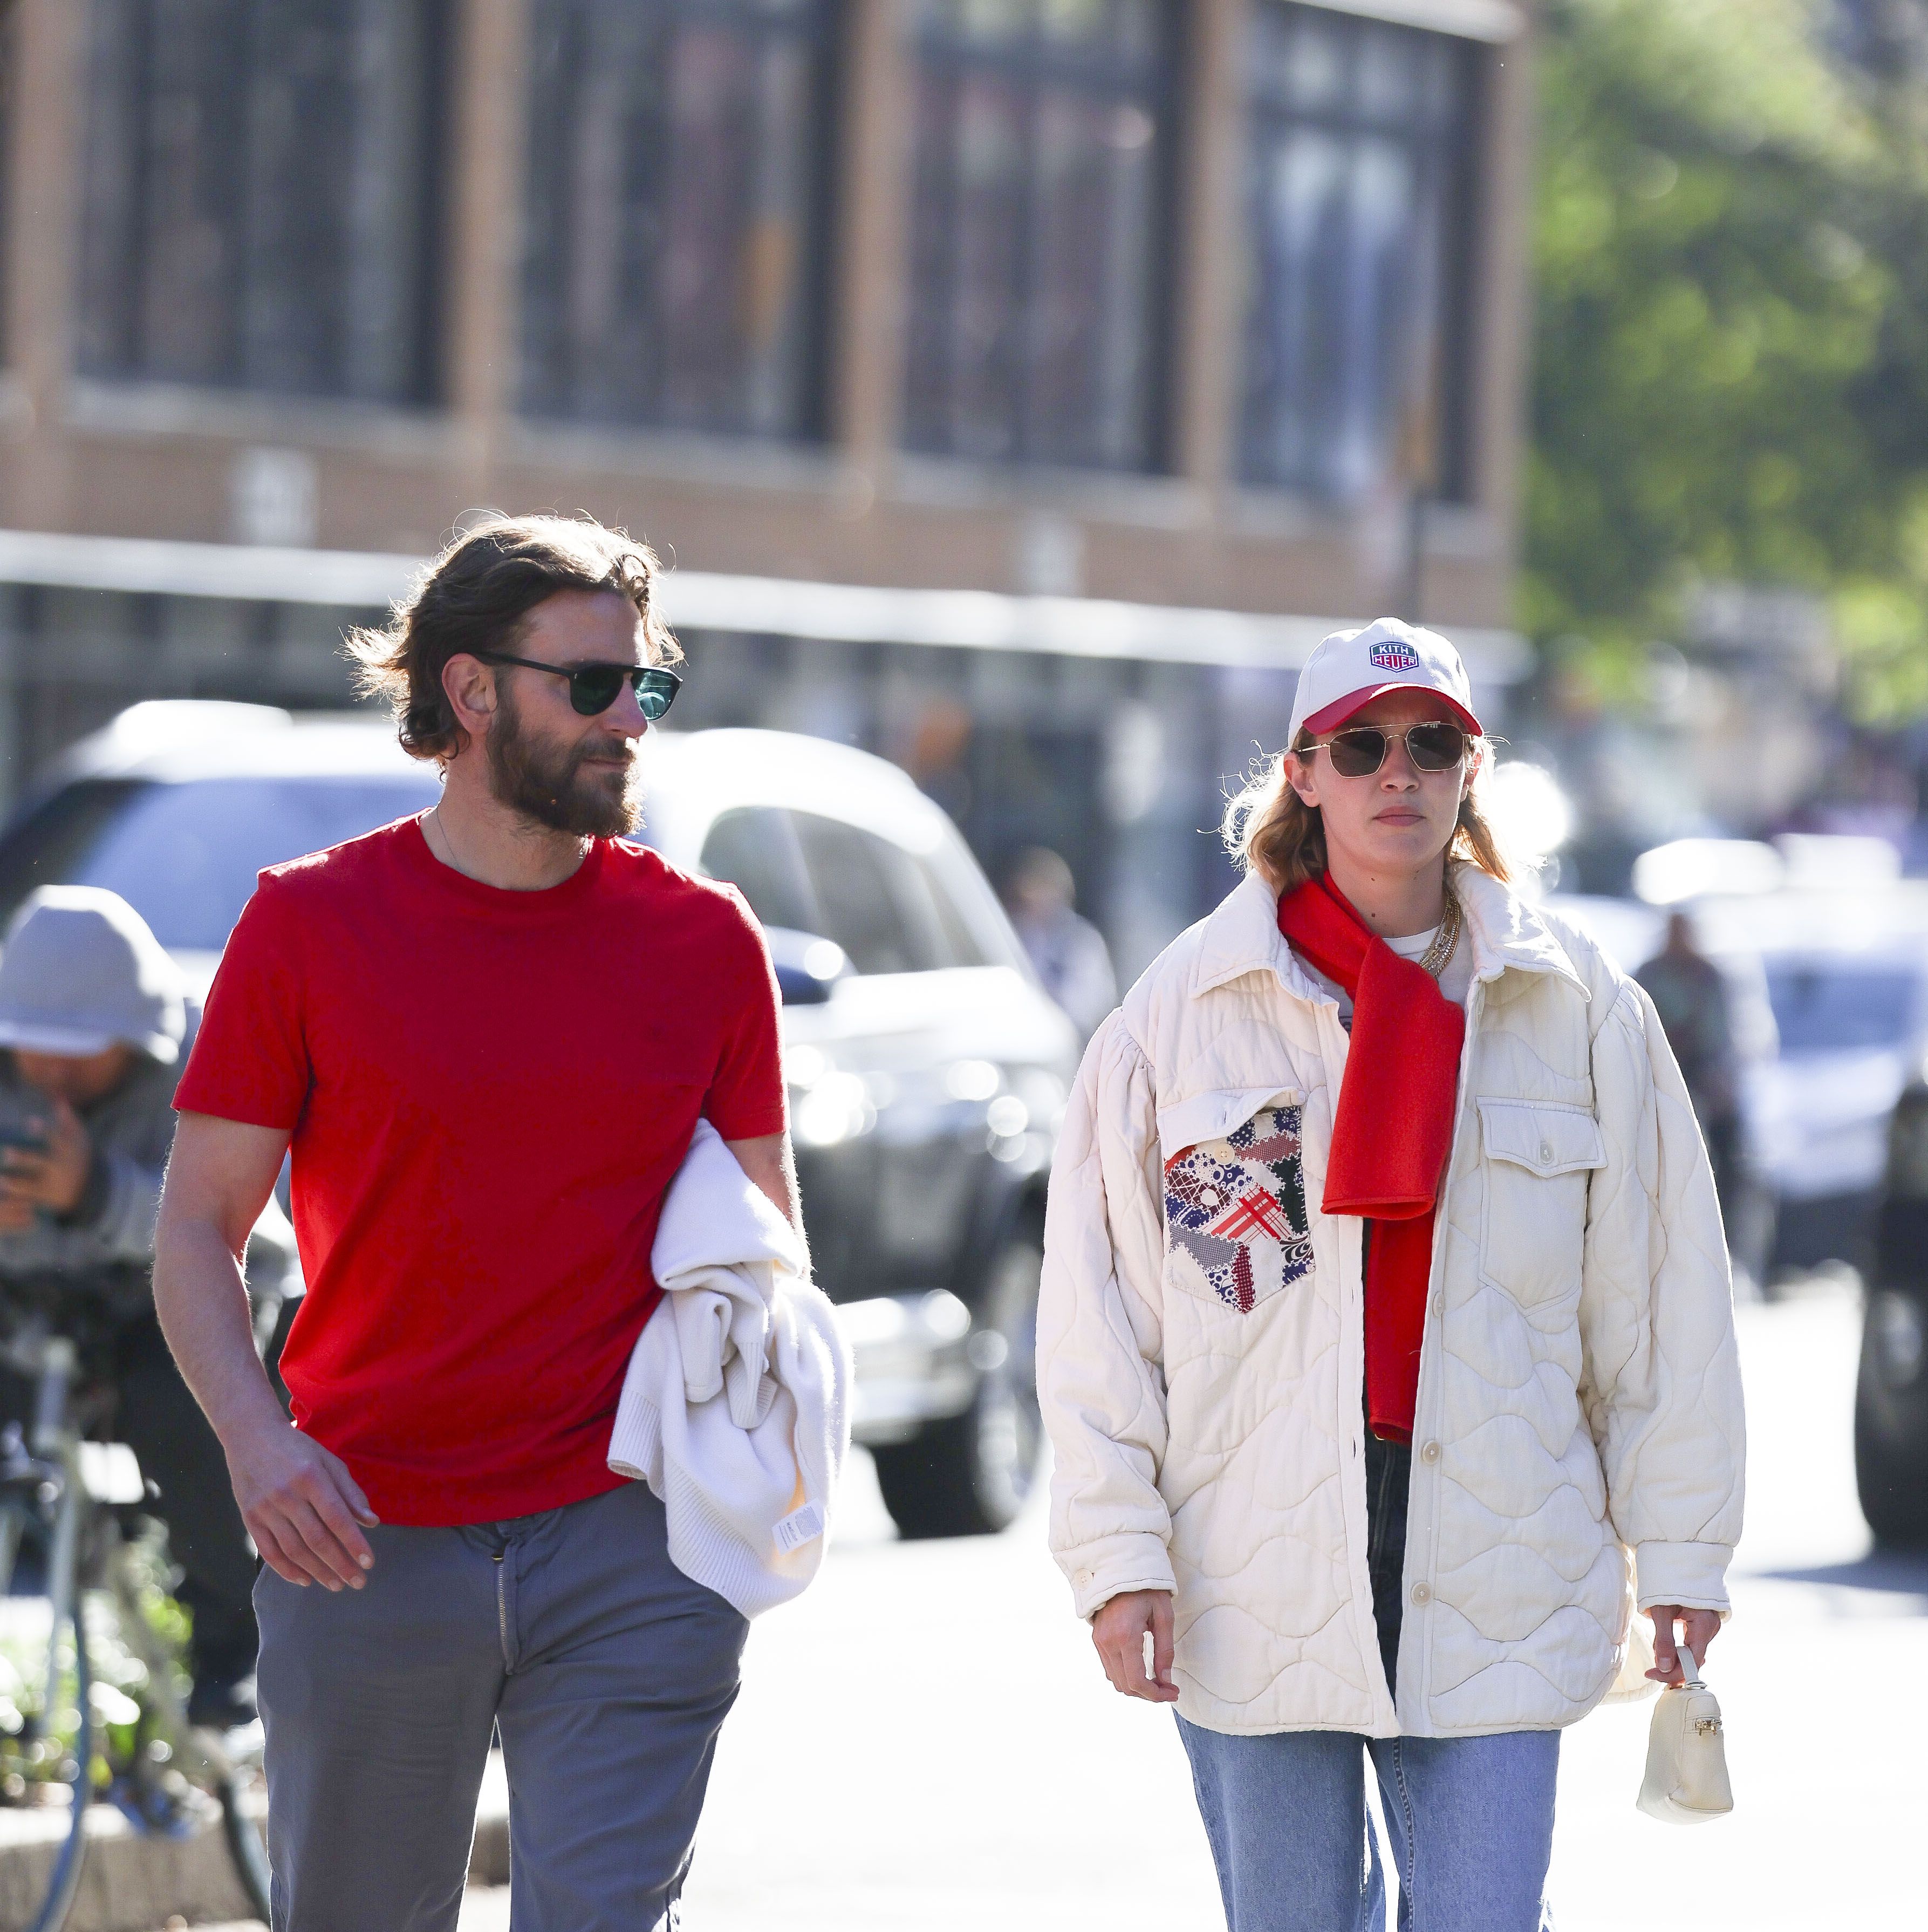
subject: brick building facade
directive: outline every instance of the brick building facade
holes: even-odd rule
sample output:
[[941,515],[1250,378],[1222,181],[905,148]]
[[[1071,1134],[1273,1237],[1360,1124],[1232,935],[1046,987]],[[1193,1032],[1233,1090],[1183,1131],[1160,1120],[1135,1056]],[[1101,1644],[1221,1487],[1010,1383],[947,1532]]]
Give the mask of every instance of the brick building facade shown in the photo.
[[1528,91],[1526,20],[1508,0],[0,0],[0,749],[14,791],[49,752],[136,695],[190,692],[310,706],[346,700],[338,632],[478,508],[585,509],[648,538],[676,566],[670,609],[695,662],[686,722],[766,722],[856,740],[900,760],[957,814],[988,862],[1039,840],[1062,848],[1131,965],[1219,889],[1207,826],[1224,780],[1283,728],[1295,662],[1330,623],[1420,605],[1501,686],[1522,663],[1507,622],[1521,436]]

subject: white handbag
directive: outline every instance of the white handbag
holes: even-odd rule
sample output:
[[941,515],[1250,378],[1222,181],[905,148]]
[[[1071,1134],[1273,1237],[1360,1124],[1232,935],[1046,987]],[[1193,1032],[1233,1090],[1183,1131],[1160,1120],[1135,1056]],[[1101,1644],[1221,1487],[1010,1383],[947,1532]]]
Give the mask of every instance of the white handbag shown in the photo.
[[1717,1700],[1702,1680],[1693,1652],[1683,1645],[1678,1649],[1686,1678],[1684,1685],[1663,1689],[1652,1719],[1645,1772],[1637,1803],[1641,1811],[1664,1822],[1685,1824],[1702,1822],[1732,1812],[1734,1803],[1726,1763],[1722,1720]]

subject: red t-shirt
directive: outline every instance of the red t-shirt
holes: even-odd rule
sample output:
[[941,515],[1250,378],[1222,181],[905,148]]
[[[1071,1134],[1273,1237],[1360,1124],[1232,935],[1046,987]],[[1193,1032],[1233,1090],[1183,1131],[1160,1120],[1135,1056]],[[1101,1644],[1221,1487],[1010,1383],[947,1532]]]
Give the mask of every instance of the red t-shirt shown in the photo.
[[264,873],[227,946],[175,1105],[181,1110],[292,1131],[293,1215],[307,1289],[280,1364],[299,1426],[344,1460],[385,1522],[446,1526],[498,1520],[566,1504],[621,1486],[604,1459],[630,1352],[660,1294],[649,1265],[662,1200],[701,1115],[727,1140],[774,1135],[785,1126],[776,988],[760,932],[734,889],[685,874],[647,848],[599,840],[576,874],[553,890],[520,892],[484,886],[437,861],[412,818]]

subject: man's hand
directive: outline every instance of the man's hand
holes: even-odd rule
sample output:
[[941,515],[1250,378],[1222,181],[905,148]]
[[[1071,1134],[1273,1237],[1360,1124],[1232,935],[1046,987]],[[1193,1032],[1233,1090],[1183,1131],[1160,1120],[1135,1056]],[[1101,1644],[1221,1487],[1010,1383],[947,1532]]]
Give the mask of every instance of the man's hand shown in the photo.
[[154,1279],[156,1311],[177,1363],[223,1445],[238,1506],[264,1561],[282,1578],[301,1586],[314,1582],[331,1591],[361,1587],[375,1557],[362,1529],[378,1520],[347,1468],[332,1453],[288,1424],[257,1354],[241,1264],[249,1234],[268,1200],[289,1139],[288,1132],[190,1112],[181,1114],[159,1212]]
[[250,1430],[245,1438],[226,1446],[230,1480],[244,1520],[263,1559],[278,1574],[300,1586],[317,1582],[331,1591],[362,1588],[374,1557],[361,1527],[379,1521],[345,1466],[331,1453],[277,1417],[274,1420]]
[[[1173,1599],[1170,1591],[1150,1590],[1123,1593],[1109,1600],[1092,1618],[1092,1636],[1109,1680],[1120,1694],[1157,1702],[1175,1702],[1180,1694],[1171,1676],[1174,1650]],[[1146,1674],[1145,1638],[1153,1640],[1150,1675]]]
[[44,1209],[57,1216],[71,1213],[85,1192],[93,1162],[93,1146],[88,1131],[70,1105],[63,1098],[49,1100],[46,1115],[29,1124],[46,1138],[44,1152],[16,1147],[0,1151],[0,1232],[21,1232],[32,1224],[35,1209]]
[[[1654,1605],[1648,1613],[1654,1621],[1656,1666],[1646,1673],[1647,1678],[1665,1684],[1678,1686],[1685,1683],[1685,1672],[1678,1658],[1678,1642],[1684,1640],[1699,1664],[1705,1663],[1708,1648],[1722,1626],[1719,1612],[1675,1605]],[[1678,1640],[1675,1632],[1677,1622],[1683,1628]]]

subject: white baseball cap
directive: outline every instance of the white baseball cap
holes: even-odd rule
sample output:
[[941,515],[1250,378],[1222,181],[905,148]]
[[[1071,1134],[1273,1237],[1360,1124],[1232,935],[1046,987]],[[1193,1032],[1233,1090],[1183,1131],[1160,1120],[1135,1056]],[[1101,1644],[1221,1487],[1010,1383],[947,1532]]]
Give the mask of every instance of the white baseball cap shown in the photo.
[[1408,688],[1435,692],[1471,733],[1480,736],[1483,731],[1472,705],[1468,675],[1458,652],[1446,638],[1393,618],[1382,618],[1366,626],[1333,633],[1321,640],[1299,675],[1287,745],[1297,744],[1302,730],[1318,734],[1336,728],[1367,704],[1389,692]]

